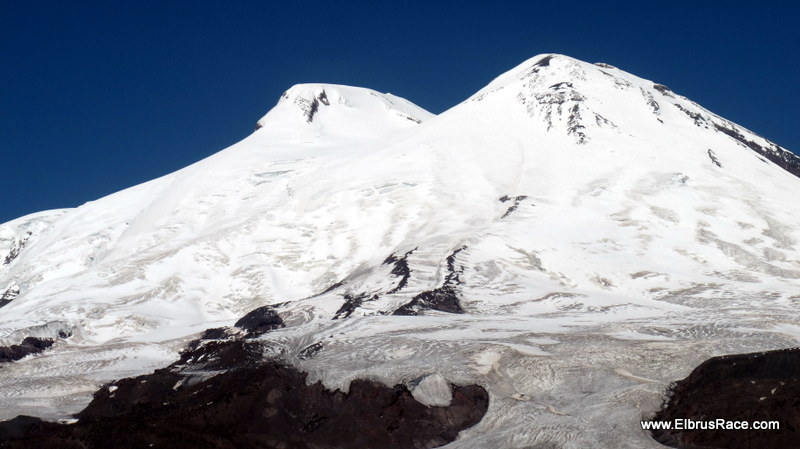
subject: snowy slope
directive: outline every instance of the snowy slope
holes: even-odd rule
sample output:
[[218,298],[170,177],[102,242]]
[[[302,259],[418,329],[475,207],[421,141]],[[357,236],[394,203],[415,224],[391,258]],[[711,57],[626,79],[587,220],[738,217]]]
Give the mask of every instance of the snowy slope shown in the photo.
[[[206,328],[229,324],[254,307],[273,303],[289,327],[268,336],[281,344],[292,361],[332,386],[345,388],[352,378],[368,376],[393,384],[436,371],[451,381],[483,384],[493,397],[488,416],[451,447],[523,447],[551,441],[559,447],[659,447],[638,429],[638,420],[659,405],[661,388],[709,355],[795,346],[800,335],[797,307],[800,297],[800,158],[662,86],[604,64],[590,64],[560,55],[539,55],[504,74],[464,102],[436,117],[401,98],[360,88],[332,85],[297,85],[288,90],[248,138],[185,169],[73,209],[34,214],[0,226],[0,287],[12,301],[0,310],[0,338],[10,344],[43,329],[70,329],[75,336],[59,342],[53,352],[24,360],[0,372],[0,397],[10,405],[8,416],[53,408],[52,418],[78,410],[99,381],[148,371],[171,358],[186,338]],[[313,342],[324,346],[313,359],[291,358]]]

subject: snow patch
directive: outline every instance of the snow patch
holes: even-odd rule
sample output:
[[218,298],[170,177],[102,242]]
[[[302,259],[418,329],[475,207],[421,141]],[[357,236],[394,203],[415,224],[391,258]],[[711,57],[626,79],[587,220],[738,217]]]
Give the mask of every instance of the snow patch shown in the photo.
[[409,387],[412,395],[418,402],[428,406],[449,406],[452,400],[452,392],[450,383],[439,373],[432,373],[424,376],[410,383]]

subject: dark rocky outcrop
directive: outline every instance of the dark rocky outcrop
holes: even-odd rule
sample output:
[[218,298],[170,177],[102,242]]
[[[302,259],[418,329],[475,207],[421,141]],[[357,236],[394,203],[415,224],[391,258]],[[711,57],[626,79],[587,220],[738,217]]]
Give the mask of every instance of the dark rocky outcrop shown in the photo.
[[16,259],[19,255],[21,251],[27,244],[33,232],[28,231],[25,236],[18,240],[14,240],[12,243],[8,253],[3,260],[3,265],[9,264]]
[[661,108],[659,104],[655,99],[651,93],[647,91],[640,87],[640,92],[654,115],[659,116],[661,113]]
[[0,307],[6,305],[16,298],[20,293],[20,289],[19,285],[15,282],[11,282],[6,288],[0,296]]
[[660,430],[652,432],[653,437],[664,445],[684,449],[800,449],[800,348],[783,350],[716,357],[709,359],[696,368],[688,377],[674,384],[662,409],[651,419],[670,422],[676,419],[690,419],[696,421],[705,421],[719,419],[734,421],[779,421],[780,430]]
[[681,111],[688,117],[692,119],[694,124],[699,127],[705,126],[707,127],[708,122],[705,117],[704,117],[699,113],[693,112],[685,108],[677,103],[673,103],[674,106]]
[[186,348],[182,353],[188,353],[197,349],[201,346],[211,341],[220,340],[228,340],[236,337],[237,333],[231,328],[221,327],[223,328],[211,328],[204,331],[199,338],[188,343]]
[[662,84],[655,83],[654,85],[653,83],[653,88],[658,91],[662,94],[666,96],[673,97],[672,92],[670,88]]
[[721,124],[698,113],[689,110],[677,103],[672,104],[693,120],[694,124],[699,127],[713,128],[715,130],[726,135],[743,147],[748,148],[759,155],[764,157],[795,176],[800,177],[800,157],[776,144],[765,139],[766,145],[762,145],[748,138],[732,123],[725,121]]
[[707,153],[713,164],[722,169],[722,165],[713,150],[709,149],[708,149]]
[[415,248],[405,253],[402,257],[397,257],[394,253],[385,259],[383,263],[384,265],[392,264],[394,265],[391,271],[391,274],[400,278],[400,280],[396,286],[391,290],[386,293],[391,294],[395,293],[401,290],[406,286],[411,274],[411,271],[408,262],[408,257],[418,248]]
[[582,123],[582,119],[580,111],[580,104],[575,103],[569,110],[569,115],[567,125],[567,134],[576,137],[577,144],[583,144],[587,142],[587,135],[583,131],[587,128]]
[[597,62],[593,64],[595,65],[602,68],[609,69],[616,69],[618,68],[614,66],[606,63],[601,62]]
[[317,342],[312,344],[305,347],[298,352],[298,358],[302,360],[306,360],[315,356],[318,352],[322,350],[323,346],[320,342]]
[[453,386],[453,401],[447,407],[428,407],[416,401],[405,386],[387,387],[376,382],[357,380],[352,382],[348,393],[327,390],[320,382],[306,386],[306,374],[262,356],[262,343],[231,337],[232,333],[215,331],[205,336],[229,338],[225,340],[200,340],[175,363],[148,375],[117,381],[100,389],[88,407],[77,415],[78,423],[63,425],[23,416],[0,424],[0,447],[45,449],[158,447],[175,449],[190,448],[240,449],[257,448],[327,449],[352,448],[418,449],[438,447],[453,441],[460,431],[479,422],[488,408],[488,394],[479,386]]
[[[384,294],[393,294],[398,292],[406,286],[411,275],[411,270],[408,262],[408,258],[417,248],[408,251],[399,257],[394,253],[390,254],[382,263],[384,265],[393,265],[390,274],[399,278],[397,285]],[[366,293],[346,293],[342,295],[344,300],[343,304],[335,313],[333,319],[348,318],[365,302],[374,301],[378,300],[380,296],[377,294],[370,295]],[[330,287],[326,292],[332,290]]]
[[0,346],[0,363],[6,363],[15,361],[21,359],[26,356],[32,354],[40,353],[54,344],[54,340],[52,339],[32,337],[28,336],[18,345]]
[[335,283],[328,287],[323,291],[317,295],[313,296],[318,296],[332,291],[343,286],[345,282],[341,281],[339,281]]
[[459,302],[457,291],[453,286],[447,285],[433,290],[423,292],[415,296],[411,301],[396,309],[393,315],[403,315],[412,316],[417,315],[423,310],[435,310],[452,313],[465,313]]
[[254,309],[236,322],[234,326],[246,331],[248,337],[253,337],[261,335],[271,330],[284,327],[284,323],[282,319],[275,310],[273,306],[268,305]]
[[413,297],[411,301],[405,304],[394,311],[392,315],[417,315],[423,310],[435,310],[453,313],[464,313],[459,300],[457,287],[460,283],[460,275],[463,271],[463,267],[456,267],[456,259],[458,254],[466,248],[465,246],[456,250],[448,256],[446,260],[447,266],[447,274],[444,282],[442,286],[433,290],[423,292]]
[[501,217],[501,219],[508,217],[512,213],[517,210],[521,201],[527,199],[527,195],[519,195],[513,198],[508,196],[509,195],[505,195],[498,199],[502,202],[505,202],[513,200],[513,203],[506,211]]
[[362,294],[343,294],[344,302],[334,315],[333,319],[347,318],[366,301],[379,299],[377,295],[373,295],[371,298],[362,293]]
[[713,123],[716,130],[725,134],[743,146],[749,148],[758,154],[768,159],[774,163],[795,176],[800,177],[800,157],[781,147],[767,140],[769,147],[765,147],[753,141],[748,139],[734,126],[723,126]]
[[548,55],[543,57],[538,61],[534,64],[534,67],[547,67],[550,65],[550,61],[554,58],[555,55]]
[[330,104],[325,90],[320,91],[322,92],[312,99],[306,109],[304,109],[304,114],[306,118],[307,123],[312,123],[315,115],[318,112],[320,104],[327,106]]

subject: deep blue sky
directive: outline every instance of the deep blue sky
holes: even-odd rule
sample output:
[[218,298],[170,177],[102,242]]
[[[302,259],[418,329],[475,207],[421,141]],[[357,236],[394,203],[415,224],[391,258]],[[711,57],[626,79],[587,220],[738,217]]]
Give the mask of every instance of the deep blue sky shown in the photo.
[[800,39],[796,30],[798,8],[779,2],[663,2],[521,2],[316,2],[222,1],[171,2],[1,1],[0,8],[0,223],[39,210],[75,206],[175,170],[207,156],[245,137],[286,88],[301,82],[329,82],[367,87],[402,96],[437,114],[467,97],[498,75],[537,53],[558,52],[591,62],[601,61],[664,84],[722,115],[794,151],[800,151]]

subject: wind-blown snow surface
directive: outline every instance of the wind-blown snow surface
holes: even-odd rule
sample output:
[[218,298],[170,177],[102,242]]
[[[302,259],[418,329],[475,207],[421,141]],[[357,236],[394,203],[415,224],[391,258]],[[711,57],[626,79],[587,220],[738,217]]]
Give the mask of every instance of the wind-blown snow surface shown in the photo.
[[[252,308],[273,303],[288,327],[263,336],[284,349],[281,356],[332,387],[345,388],[354,377],[421,385],[414,395],[436,404],[447,399],[440,377],[456,383],[479,383],[490,392],[490,408],[484,420],[448,448],[610,447],[633,448],[659,447],[638,425],[658,407],[665,386],[711,355],[797,346],[800,335],[800,179],[788,171],[799,165],[794,155],[661,86],[604,64],[593,65],[560,55],[539,55],[501,76],[469,99],[436,117],[396,96],[338,85],[300,85],[289,89],[248,138],[183,170],[73,209],[38,213],[0,226],[0,294],[13,299],[0,309],[0,343],[12,344],[28,336],[68,329],[74,334],[50,351],[0,368],[0,400],[3,419],[24,413],[60,419],[83,408],[100,382],[146,372],[171,360],[184,341],[206,328],[229,324]],[[458,297],[463,314],[429,310],[414,297],[441,287]],[[402,307],[420,316],[390,315]],[[305,349],[317,342],[322,348],[311,356]]]

